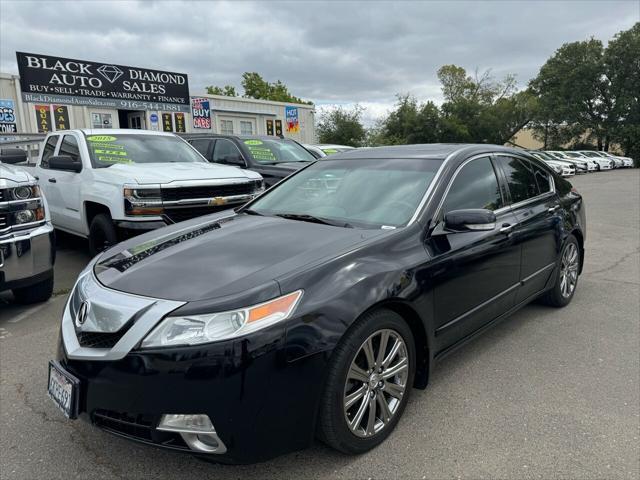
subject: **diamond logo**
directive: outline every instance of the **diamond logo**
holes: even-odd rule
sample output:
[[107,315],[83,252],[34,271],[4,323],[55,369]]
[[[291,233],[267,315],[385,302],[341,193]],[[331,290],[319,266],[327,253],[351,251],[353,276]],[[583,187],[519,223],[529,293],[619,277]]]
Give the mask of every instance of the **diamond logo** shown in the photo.
[[123,75],[124,72],[119,68],[113,65],[101,65],[97,70],[101,75],[111,83],[114,83],[119,77]]

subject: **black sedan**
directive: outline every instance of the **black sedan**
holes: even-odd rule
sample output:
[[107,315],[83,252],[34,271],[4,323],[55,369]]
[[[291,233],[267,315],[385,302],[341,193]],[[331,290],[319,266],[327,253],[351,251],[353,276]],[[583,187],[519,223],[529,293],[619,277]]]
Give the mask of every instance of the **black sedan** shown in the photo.
[[181,136],[187,141],[209,161],[229,165],[233,165],[260,173],[264,179],[267,188],[273,185],[304,166],[308,163],[316,160],[314,156],[300,144],[290,139],[266,136],[229,135],[207,134],[190,134]]
[[242,208],[190,220],[125,241],[96,257],[80,276],[64,310],[58,356],[49,366],[49,394],[69,418],[83,417],[96,426],[132,440],[202,455],[219,462],[254,462],[308,446],[316,437],[338,450],[354,455],[381,444],[400,420],[412,388],[426,388],[433,367],[447,355],[535,298],[557,308],[568,305],[575,293],[584,258],[585,214],[582,198],[570,184],[526,152],[490,145],[420,145],[358,150],[313,162]]

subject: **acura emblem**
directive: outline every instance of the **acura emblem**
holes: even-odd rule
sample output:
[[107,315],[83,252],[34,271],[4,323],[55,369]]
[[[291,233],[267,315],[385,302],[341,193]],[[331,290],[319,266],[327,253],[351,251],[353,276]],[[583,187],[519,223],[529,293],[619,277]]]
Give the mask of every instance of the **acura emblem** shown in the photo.
[[89,301],[83,301],[76,315],[75,321],[76,327],[80,327],[81,326],[85,323],[89,310],[90,306]]

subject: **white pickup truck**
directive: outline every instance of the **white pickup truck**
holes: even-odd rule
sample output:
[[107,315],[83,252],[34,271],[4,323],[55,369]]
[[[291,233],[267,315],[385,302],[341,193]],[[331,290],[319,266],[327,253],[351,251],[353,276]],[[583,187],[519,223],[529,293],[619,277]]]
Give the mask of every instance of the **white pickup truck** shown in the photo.
[[76,235],[89,238],[90,253],[95,254],[124,238],[169,224],[230,208],[245,203],[264,190],[263,178],[257,173],[235,167],[209,163],[189,144],[173,134],[149,131],[116,129],[94,130],[81,129],[50,133],[46,137],[33,173],[38,178],[48,202],[54,227]]

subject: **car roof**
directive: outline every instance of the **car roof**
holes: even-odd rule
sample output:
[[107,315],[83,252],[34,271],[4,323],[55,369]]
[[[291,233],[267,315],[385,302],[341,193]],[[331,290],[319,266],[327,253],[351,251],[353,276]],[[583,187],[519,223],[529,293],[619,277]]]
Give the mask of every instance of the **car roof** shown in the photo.
[[180,137],[187,139],[194,139],[201,138],[205,139],[210,138],[236,138],[242,140],[248,140],[253,139],[260,140],[283,141],[294,141],[289,138],[282,138],[273,136],[265,135],[252,135],[230,134],[208,133],[190,133],[188,134],[181,134]]
[[170,132],[164,132],[148,130],[134,129],[94,129],[84,128],[78,130],[86,135],[116,135],[139,134],[159,136],[174,136],[174,134]]
[[486,144],[414,144],[410,145],[402,145],[364,148],[360,148],[337,153],[330,156],[325,160],[352,159],[381,159],[406,158],[443,159],[453,154],[459,153],[463,153],[471,155],[483,153],[500,152],[518,154],[528,154],[525,150],[498,145]]

